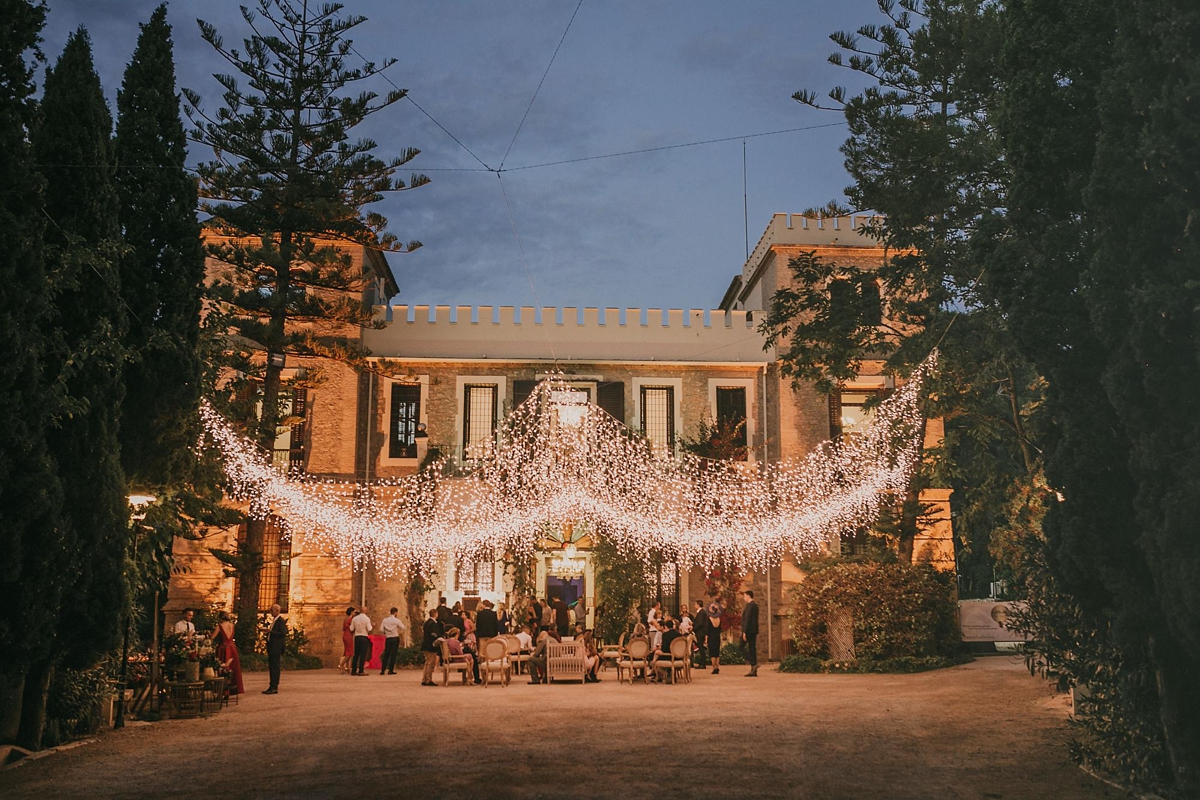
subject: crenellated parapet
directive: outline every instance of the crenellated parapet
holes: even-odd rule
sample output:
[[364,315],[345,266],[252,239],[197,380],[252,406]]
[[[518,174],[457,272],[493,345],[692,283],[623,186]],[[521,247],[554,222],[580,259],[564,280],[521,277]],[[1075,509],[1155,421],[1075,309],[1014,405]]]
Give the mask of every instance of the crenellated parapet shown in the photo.
[[385,323],[383,328],[364,331],[364,343],[375,357],[406,359],[456,359],[662,362],[761,363],[771,360],[751,312],[689,309],[631,308],[524,307],[396,305],[376,307],[376,319]]

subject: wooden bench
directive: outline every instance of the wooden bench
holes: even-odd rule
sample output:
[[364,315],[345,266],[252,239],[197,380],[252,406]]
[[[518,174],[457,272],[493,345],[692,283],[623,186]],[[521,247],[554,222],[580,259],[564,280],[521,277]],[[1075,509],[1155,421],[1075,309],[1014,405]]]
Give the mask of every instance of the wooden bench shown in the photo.
[[585,661],[585,649],[582,642],[565,642],[559,643],[551,641],[546,644],[547,681],[564,680],[584,681],[586,672]]

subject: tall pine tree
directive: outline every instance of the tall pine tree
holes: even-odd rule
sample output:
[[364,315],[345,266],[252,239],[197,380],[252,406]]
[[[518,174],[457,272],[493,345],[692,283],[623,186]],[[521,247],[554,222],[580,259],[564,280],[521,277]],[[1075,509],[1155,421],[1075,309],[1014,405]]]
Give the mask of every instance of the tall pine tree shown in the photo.
[[53,559],[58,550],[56,516],[61,499],[58,480],[44,440],[55,403],[52,391],[53,376],[45,368],[51,293],[42,245],[45,218],[41,212],[43,183],[34,166],[27,137],[35,116],[33,64],[47,8],[42,3],[25,0],[0,0],[0,98],[0,341],[4,342],[4,357],[0,359],[0,483],[0,653],[0,743],[15,742],[19,730],[22,688],[30,665],[48,660],[53,642],[52,630],[62,586]]
[[[63,488],[62,532],[59,571],[63,584],[62,610],[55,608],[56,654],[69,666],[84,666],[115,645],[125,607],[124,574],[129,514],[118,436],[124,369],[126,324],[117,263],[119,234],[111,152],[112,121],[94,68],[89,37],[82,28],[71,35],[56,65],[47,73],[40,120],[32,138],[35,159],[46,179],[44,205],[47,251],[55,291],[52,327],[60,342],[48,364],[66,395],[66,405],[47,437]],[[32,709],[44,702],[44,684],[54,665],[42,661],[35,678],[26,682],[25,702]],[[32,745],[36,730],[26,729],[21,735]]]
[[[366,208],[382,198],[382,192],[414,188],[428,181],[418,174],[406,184],[395,173],[420,152],[411,148],[387,162],[374,156],[375,141],[350,137],[363,120],[401,100],[406,93],[398,89],[381,98],[369,91],[347,92],[395,62],[357,64],[349,33],[367,20],[359,15],[341,15],[342,5],[288,0],[259,0],[255,11],[243,6],[242,15],[252,32],[240,50],[227,47],[213,25],[200,22],[201,36],[228,62],[237,75],[215,75],[223,90],[224,107],[214,114],[204,113],[199,94],[185,89],[195,140],[211,146],[220,158],[200,165],[202,208],[212,215],[211,228],[229,239],[210,248],[211,255],[228,265],[210,294],[243,345],[230,364],[246,379],[228,384],[241,390],[241,402],[225,404],[225,409],[238,416],[265,453],[273,452],[286,398],[281,381],[286,355],[334,359],[361,366],[360,329],[372,325],[371,312],[361,301],[375,278],[329,241],[395,252],[412,251],[420,242],[401,243],[386,230],[387,220]],[[238,639],[254,641],[266,519],[264,509],[254,515],[236,558],[229,559],[239,576]]]

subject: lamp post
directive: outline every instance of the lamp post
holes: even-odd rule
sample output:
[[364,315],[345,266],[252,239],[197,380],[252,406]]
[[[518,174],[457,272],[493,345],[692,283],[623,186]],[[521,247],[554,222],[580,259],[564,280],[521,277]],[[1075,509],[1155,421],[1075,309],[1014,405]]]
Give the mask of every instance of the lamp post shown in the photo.
[[[127,609],[122,651],[122,661],[117,708],[113,728],[120,729],[125,726],[124,713],[130,631],[132,619],[132,611]],[[145,519],[145,508],[150,504],[156,501],[156,497],[149,495],[135,494],[128,497],[134,522],[133,551],[133,557],[136,565],[138,549],[138,540],[141,527],[141,521]]]

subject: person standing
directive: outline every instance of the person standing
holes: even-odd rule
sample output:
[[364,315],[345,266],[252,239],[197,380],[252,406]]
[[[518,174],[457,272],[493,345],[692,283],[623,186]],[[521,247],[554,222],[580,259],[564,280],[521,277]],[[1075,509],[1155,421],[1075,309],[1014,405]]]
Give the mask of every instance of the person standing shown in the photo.
[[237,695],[244,694],[244,686],[239,654],[234,641],[234,627],[230,614],[222,610],[219,615],[219,621],[211,637],[215,647],[215,654],[228,678],[227,691],[229,695]]
[[693,617],[693,628],[696,644],[699,654],[699,664],[702,666],[708,663],[706,646],[709,629],[709,620],[701,600],[694,600],[695,611]]
[[554,625],[556,628],[560,639],[571,634],[571,625],[569,615],[569,609],[564,600],[560,597],[556,596],[552,604],[554,615]]
[[269,676],[270,682],[268,688],[262,694],[277,694],[281,671],[281,661],[288,633],[286,620],[281,613],[281,607],[277,604],[273,604],[270,611],[273,618],[269,631],[266,644],[268,657]]
[[439,600],[438,606],[436,610],[439,623],[445,626],[449,625],[451,621],[451,611],[447,604],[447,600],[443,595]]
[[194,611],[189,608],[184,610],[182,618],[174,625],[174,632],[184,636],[188,642],[193,641],[196,631],[193,620],[194,616]]
[[343,654],[338,666],[339,671],[348,673],[353,655],[353,648],[354,644],[353,635],[350,630],[350,625],[356,612],[355,608],[353,606],[346,608],[346,612],[342,626],[342,632]]
[[746,590],[744,594],[745,604],[742,616],[742,638],[746,651],[747,662],[752,666],[746,677],[757,677],[757,657],[756,640],[759,630],[759,610],[754,598],[753,590]]
[[708,653],[712,667],[712,674],[719,674],[719,663],[720,655],[722,622],[725,609],[714,596],[707,609],[707,615],[709,620],[708,637]]
[[437,641],[444,636],[444,628],[438,619],[439,609],[430,609],[428,618],[423,625],[421,649],[424,654],[425,662],[421,686],[434,686],[433,673],[438,663],[439,657]]
[[497,609],[497,617],[498,631],[499,635],[505,635],[510,633],[512,628],[512,623],[505,603],[500,603]]
[[397,616],[398,608],[392,607],[390,611],[390,615],[381,621],[381,631],[385,638],[385,645],[382,657],[380,675],[386,674],[395,675],[395,665],[398,651],[405,626]]
[[374,628],[368,615],[368,608],[362,607],[351,623],[351,631],[354,636],[354,654],[351,666],[351,675],[364,676],[366,664],[371,660],[371,641],[369,635]]
[[537,598],[535,596],[527,608],[527,623],[535,637],[541,631],[542,607]]
[[500,634],[500,623],[496,612],[493,608],[490,600],[484,600],[481,609],[477,612],[475,622],[475,630],[478,652],[484,653],[488,641]]

